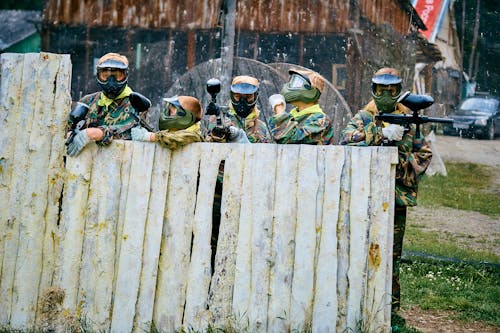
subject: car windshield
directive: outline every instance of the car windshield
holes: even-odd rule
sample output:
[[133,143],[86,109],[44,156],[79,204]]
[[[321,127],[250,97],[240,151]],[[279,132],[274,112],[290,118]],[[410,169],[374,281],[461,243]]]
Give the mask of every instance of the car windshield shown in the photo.
[[486,113],[494,113],[498,106],[499,101],[495,99],[475,98],[469,98],[464,101],[460,107],[457,113],[464,114]]

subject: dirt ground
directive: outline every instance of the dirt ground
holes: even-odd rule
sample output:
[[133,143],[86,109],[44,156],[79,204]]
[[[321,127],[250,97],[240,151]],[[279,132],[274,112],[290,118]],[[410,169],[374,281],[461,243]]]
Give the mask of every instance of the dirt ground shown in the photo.
[[[500,256],[500,219],[490,217],[476,212],[459,210],[450,208],[431,209],[418,206],[409,210],[408,217],[409,223],[414,223],[425,230],[440,231],[456,236],[461,246],[477,249],[489,250]],[[436,136],[434,143],[434,151],[445,161],[470,162],[494,166],[497,176],[492,186],[494,192],[500,192],[500,137],[493,141],[461,138],[448,136]],[[402,311],[401,315],[407,320],[407,326],[415,328],[423,332],[482,332],[487,333],[500,332],[500,328],[479,323],[464,323],[451,319],[453,313],[448,311],[425,311],[418,307]]]

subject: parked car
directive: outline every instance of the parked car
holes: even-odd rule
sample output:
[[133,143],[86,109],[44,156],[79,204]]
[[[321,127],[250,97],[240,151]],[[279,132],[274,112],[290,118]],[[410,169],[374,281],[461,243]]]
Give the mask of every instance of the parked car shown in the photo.
[[448,135],[458,135],[466,137],[479,138],[483,138],[493,140],[496,135],[500,134],[500,116],[499,99],[486,96],[474,96],[463,100],[458,109],[449,114],[448,117],[454,120],[453,124],[446,124],[443,127],[443,134]]

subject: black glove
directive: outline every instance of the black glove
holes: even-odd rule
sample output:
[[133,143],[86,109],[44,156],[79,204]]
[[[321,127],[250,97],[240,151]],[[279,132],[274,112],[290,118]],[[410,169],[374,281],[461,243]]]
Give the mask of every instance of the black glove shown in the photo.
[[211,134],[216,137],[222,139],[226,138],[229,134],[230,132],[229,127],[225,126],[217,126],[212,129]]

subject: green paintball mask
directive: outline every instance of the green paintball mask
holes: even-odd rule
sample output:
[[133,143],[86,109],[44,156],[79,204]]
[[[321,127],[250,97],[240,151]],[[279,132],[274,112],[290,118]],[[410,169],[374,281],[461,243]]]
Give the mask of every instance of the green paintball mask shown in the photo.
[[310,80],[305,76],[303,76],[298,73],[293,73],[290,78],[289,82],[284,85],[280,93],[280,94],[284,96],[286,102],[288,103],[296,101],[301,101],[305,103],[309,103],[317,101],[322,93],[318,89],[312,86]]
[[[191,111],[184,109],[179,100],[177,96],[170,98],[164,98],[165,106],[160,113],[159,122],[159,130],[180,130],[188,128],[196,122],[196,118]],[[171,110],[172,106],[176,110],[175,114],[171,115]]]

